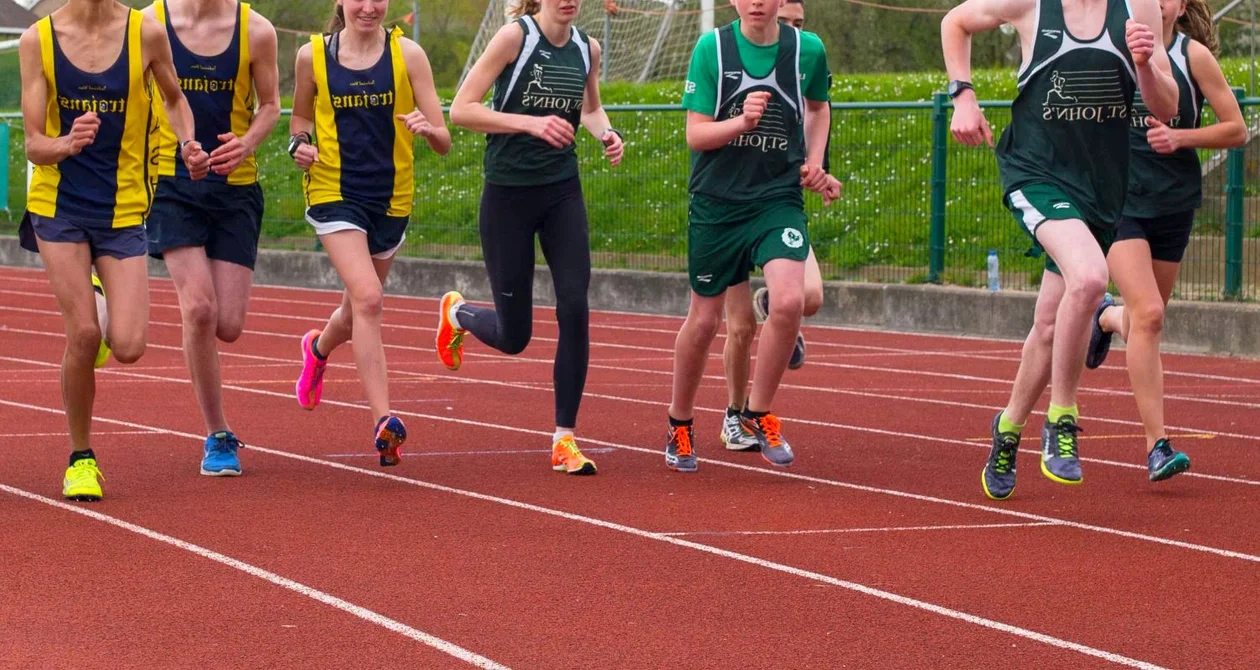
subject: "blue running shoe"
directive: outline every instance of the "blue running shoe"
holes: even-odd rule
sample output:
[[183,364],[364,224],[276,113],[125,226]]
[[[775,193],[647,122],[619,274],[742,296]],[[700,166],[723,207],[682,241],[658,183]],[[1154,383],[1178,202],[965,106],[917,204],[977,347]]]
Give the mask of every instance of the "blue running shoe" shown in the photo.
[[1066,414],[1056,423],[1052,423],[1047,420],[1042,430],[1042,451],[1041,470],[1046,477],[1060,484],[1076,485],[1082,483],[1082,476],[1078,453],[1078,433],[1083,431],[1077,424],[1075,418]]
[[791,357],[788,364],[788,369],[795,370],[800,368],[805,364],[806,352],[806,344],[805,339],[799,331],[796,337],[795,344]]
[[994,500],[1004,500],[1012,496],[1016,481],[1016,461],[1021,436],[1017,433],[1000,433],[998,428],[1002,414],[1001,410],[993,419],[991,430],[992,436],[992,445],[990,454],[982,475],[982,486],[987,497]]
[[1096,311],[1092,321],[1091,337],[1086,359],[1086,368],[1091,369],[1096,369],[1102,365],[1108,354],[1111,346],[1113,334],[1103,331],[1100,322],[1103,312],[1109,307],[1115,306],[1114,297],[1109,293],[1105,293],[1102,301]]
[[244,446],[231,431],[220,431],[207,437],[204,446],[204,455],[201,467],[200,474],[207,476],[241,476],[242,470],[237,453],[239,448]]
[[379,462],[382,467],[397,466],[401,461],[401,449],[407,438],[407,431],[401,419],[392,415],[380,418],[377,424],[374,444],[379,456]]
[[1149,480],[1155,482],[1166,480],[1190,468],[1190,459],[1183,453],[1175,451],[1167,438],[1158,440],[1148,456]]

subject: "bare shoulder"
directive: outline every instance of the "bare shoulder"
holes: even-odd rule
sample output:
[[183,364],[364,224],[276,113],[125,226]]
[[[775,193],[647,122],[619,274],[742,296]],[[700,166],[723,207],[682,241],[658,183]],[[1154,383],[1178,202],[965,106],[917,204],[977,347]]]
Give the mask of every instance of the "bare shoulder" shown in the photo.
[[251,7],[249,17],[249,27],[251,42],[258,37],[265,37],[276,40],[276,31],[272,23],[265,17]]

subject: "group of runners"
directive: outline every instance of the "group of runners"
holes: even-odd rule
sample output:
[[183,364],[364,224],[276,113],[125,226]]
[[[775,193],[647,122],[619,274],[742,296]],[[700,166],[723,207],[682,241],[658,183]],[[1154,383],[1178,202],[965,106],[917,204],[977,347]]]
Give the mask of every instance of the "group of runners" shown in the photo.
[[[159,0],[141,12],[113,0],[71,0],[21,36],[20,53],[27,156],[36,166],[20,234],[23,246],[40,254],[66,325],[62,388],[72,450],[62,486],[65,498],[90,501],[102,498],[101,473],[90,442],[96,367],[139,360],[145,349],[149,308],[146,255],[164,260],[179,296],[185,358],[207,433],[199,472],[212,476],[241,475],[240,442],[225,415],[217,344],[241,337],[265,208],[255,153],[280,118],[276,32],[267,20],[238,0]],[[1007,206],[1048,265],[1009,404],[992,422],[993,445],[982,476],[983,492],[996,500],[1012,495],[1020,433],[1048,382],[1051,406],[1042,434],[1041,470],[1057,483],[1080,483],[1078,386],[1084,366],[1100,366],[1115,333],[1126,339],[1129,372],[1144,425],[1151,480],[1165,479],[1189,467],[1189,458],[1173,449],[1164,430],[1159,344],[1163,314],[1201,195],[1197,149],[1237,146],[1248,137],[1241,113],[1213,55],[1216,39],[1204,0],[968,0],[946,15],[941,30],[958,142],[994,144],[970,80],[970,35],[1010,23],[1019,32],[1024,56],[1011,123],[996,146]],[[699,38],[682,95],[692,159],[688,235],[690,309],[676,339],[664,457],[669,469],[697,471],[694,406],[711,344],[726,318],[725,368],[730,402],[719,432],[726,449],[757,452],[772,465],[789,466],[796,457],[772,408],[784,372],[805,362],[801,320],[821,308],[824,284],[811,243],[803,192],[816,191],[827,205],[841,196],[841,182],[829,173],[830,75],[821,38],[804,30],[804,0],[730,0],[740,18]],[[576,153],[579,126],[600,142],[611,165],[622,162],[626,146],[599,101],[600,44],[574,26],[582,0],[520,0],[464,80],[448,112],[452,123],[487,136],[479,231],[494,307],[469,303],[455,290],[442,296],[434,347],[446,368],[460,370],[467,335],[509,356],[521,353],[531,340],[536,236],[554,282],[559,335],[554,368],[555,415],[551,466],[570,475],[598,472],[574,436],[589,361],[590,242]],[[296,399],[306,411],[319,406],[328,359],[348,341],[371,415],[371,440],[382,466],[398,465],[408,430],[391,405],[383,337],[384,287],[414,209],[416,136],[442,156],[453,146],[428,59],[420,45],[385,26],[389,0],[337,0],[330,27],[298,49],[288,152],[304,176],[306,216],[346,289],[324,326],[301,336]],[[763,319],[755,375],[750,374],[756,319]],[[1219,123],[1200,128],[1203,101],[1211,103]],[[1125,300],[1122,308],[1104,293],[1110,274]],[[750,274],[760,267],[766,288],[750,291]]]

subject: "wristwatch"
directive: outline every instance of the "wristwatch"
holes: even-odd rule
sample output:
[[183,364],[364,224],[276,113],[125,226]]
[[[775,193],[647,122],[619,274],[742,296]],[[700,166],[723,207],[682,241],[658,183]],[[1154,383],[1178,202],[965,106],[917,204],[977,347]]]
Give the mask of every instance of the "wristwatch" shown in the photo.
[[949,83],[947,90],[947,94],[950,99],[954,99],[964,91],[967,90],[975,90],[971,82],[959,80],[954,80]]
[[296,152],[302,145],[311,143],[311,137],[309,133],[303,132],[299,132],[291,136],[288,148],[288,153],[292,158]]
[[620,139],[624,142],[624,137],[621,132],[611,127],[609,127],[604,131],[603,135],[606,135],[610,133],[614,134]]

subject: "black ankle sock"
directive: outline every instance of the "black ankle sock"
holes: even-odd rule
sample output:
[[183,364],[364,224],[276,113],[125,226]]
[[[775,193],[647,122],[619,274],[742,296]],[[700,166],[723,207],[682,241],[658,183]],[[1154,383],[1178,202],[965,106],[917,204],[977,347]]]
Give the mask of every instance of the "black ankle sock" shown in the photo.
[[319,336],[316,336],[311,343],[311,352],[318,360],[322,361],[326,361],[328,357],[319,353],[317,346],[319,340]]
[[765,416],[770,412],[754,412],[749,409],[746,406],[742,412],[743,417],[751,420],[755,420]]
[[86,459],[95,459],[94,452],[90,449],[83,451],[74,451],[70,454],[69,461],[69,465],[72,466],[79,460]]
[[685,421],[681,421],[674,418],[673,419],[672,414],[669,418],[669,422],[671,427],[679,427],[683,426],[690,427],[693,425],[694,419],[690,419]]
[[731,416],[738,416],[742,411],[737,407],[732,406],[728,406],[726,410],[726,416],[730,417]]

